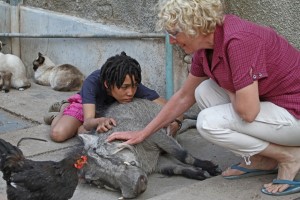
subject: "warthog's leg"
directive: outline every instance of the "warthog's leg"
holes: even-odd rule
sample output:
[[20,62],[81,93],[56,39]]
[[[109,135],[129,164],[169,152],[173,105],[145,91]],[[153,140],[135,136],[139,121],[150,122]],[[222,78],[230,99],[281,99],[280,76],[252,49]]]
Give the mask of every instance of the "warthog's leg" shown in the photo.
[[196,128],[197,119],[196,121],[196,119],[184,119],[182,122],[182,126],[180,130],[178,130],[177,134],[180,134],[186,131],[191,128]]
[[184,149],[182,147],[175,139],[171,137],[166,134],[154,134],[152,139],[151,137],[151,141],[152,140],[162,149],[166,152],[174,157],[180,161],[186,164],[193,165],[191,166],[199,167],[208,172],[209,172],[210,175],[215,176],[220,174],[221,172],[217,165],[210,161],[204,160],[199,159],[194,157],[190,154]]
[[169,176],[175,175],[179,175],[192,179],[203,180],[211,176],[210,175],[208,172],[204,171],[200,168],[185,164],[167,155],[161,155],[159,158],[157,166],[157,171],[162,174]]

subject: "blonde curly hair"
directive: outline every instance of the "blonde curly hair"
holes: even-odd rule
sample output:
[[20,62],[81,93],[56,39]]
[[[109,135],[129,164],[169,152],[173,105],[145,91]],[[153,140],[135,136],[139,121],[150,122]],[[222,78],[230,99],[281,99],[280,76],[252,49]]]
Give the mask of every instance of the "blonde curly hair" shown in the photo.
[[160,0],[157,5],[157,9],[159,10],[158,19],[156,26],[157,30],[166,30],[170,32],[178,32],[176,31],[184,32],[191,36],[196,36],[200,34],[206,35],[214,31],[217,25],[221,25],[223,23],[224,15],[224,8],[221,0]]

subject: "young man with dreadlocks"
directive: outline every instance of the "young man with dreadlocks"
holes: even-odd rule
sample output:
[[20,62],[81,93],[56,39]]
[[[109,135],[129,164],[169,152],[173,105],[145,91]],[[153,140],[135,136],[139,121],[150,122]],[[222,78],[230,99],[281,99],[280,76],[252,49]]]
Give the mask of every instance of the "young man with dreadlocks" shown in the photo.
[[[58,142],[62,142],[78,134],[95,129],[100,133],[107,131],[116,125],[116,121],[112,118],[101,117],[101,113],[97,113],[100,117],[96,119],[96,111],[101,110],[101,106],[107,106],[116,101],[120,103],[129,103],[134,97],[148,99],[162,105],[166,104],[166,100],[160,97],[155,91],[148,88],[141,83],[141,69],[139,63],[134,59],[126,55],[123,51],[121,54],[110,57],[100,69],[95,71],[88,76],[84,82],[80,92],[70,97],[67,101],[57,102],[50,106],[48,114],[44,118],[45,123],[51,125],[51,131],[50,136],[53,141]],[[174,134],[179,128],[179,124],[175,122],[171,124],[171,133]]]

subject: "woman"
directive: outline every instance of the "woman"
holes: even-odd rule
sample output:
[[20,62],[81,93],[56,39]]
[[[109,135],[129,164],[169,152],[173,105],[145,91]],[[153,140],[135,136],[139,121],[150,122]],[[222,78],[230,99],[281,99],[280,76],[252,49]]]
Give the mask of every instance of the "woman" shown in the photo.
[[[57,102],[50,106],[49,113],[44,118],[45,123],[51,125],[51,131],[50,136],[53,141],[58,142],[62,142],[74,136],[78,133],[83,133],[95,129],[100,133],[105,132],[117,125],[117,122],[112,118],[101,117],[101,113],[95,111],[99,111],[104,107],[108,106],[114,102],[125,103],[131,102],[134,97],[146,99],[153,101],[161,105],[165,104],[166,100],[160,97],[157,92],[146,87],[141,82],[141,71],[140,64],[134,59],[122,52],[120,55],[116,55],[109,58],[107,60],[101,68],[101,70],[96,70],[88,76],[84,82],[81,90],[79,93],[72,96],[67,101]],[[170,134],[174,135],[180,128],[182,117],[181,117],[170,124]]]
[[208,140],[227,149],[244,158],[239,165],[234,165],[222,173],[224,178],[233,179],[261,174],[273,173],[278,169],[277,179],[270,183],[264,185],[261,192],[272,195],[282,195],[300,192],[300,182],[293,181],[300,167],[300,52],[285,39],[270,28],[264,27],[239,18],[233,15],[224,15],[222,4],[220,0],[166,0],[159,3],[159,14],[158,27],[167,31],[170,36],[170,43],[179,45],[185,52],[194,54],[190,74],[182,87],[168,102],[154,120],[147,125],[144,130],[133,132],[116,132],[109,137],[109,141],[116,139],[124,139],[129,144],[135,144],[140,142],[150,135],[175,119],[196,102],[201,109],[197,121],[197,128],[200,134]]

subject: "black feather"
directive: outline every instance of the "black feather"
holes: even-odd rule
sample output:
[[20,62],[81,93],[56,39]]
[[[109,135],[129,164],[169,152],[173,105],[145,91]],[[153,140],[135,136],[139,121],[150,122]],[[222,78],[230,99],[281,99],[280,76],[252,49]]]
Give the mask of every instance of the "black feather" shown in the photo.
[[2,139],[0,139],[0,153],[1,157],[0,164],[0,169],[3,173],[3,178],[7,183],[7,196],[8,200],[67,200],[72,197],[78,183],[77,169],[73,166],[76,160],[80,159],[80,154],[75,153],[58,162],[52,161],[34,161],[25,158],[21,150],[17,147],[9,143]]

